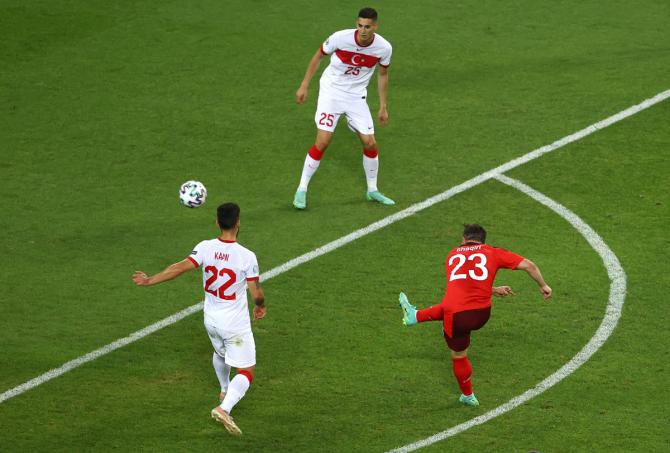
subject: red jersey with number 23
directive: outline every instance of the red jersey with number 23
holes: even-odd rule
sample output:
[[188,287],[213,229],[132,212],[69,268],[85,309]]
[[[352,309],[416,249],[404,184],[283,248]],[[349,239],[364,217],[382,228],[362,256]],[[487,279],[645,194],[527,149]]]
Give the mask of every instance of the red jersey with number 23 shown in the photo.
[[501,268],[515,269],[524,258],[508,250],[477,243],[467,243],[452,250],[447,257],[445,262],[447,285],[442,303],[445,313],[455,313],[468,310],[484,309],[491,306],[492,288],[497,271]]

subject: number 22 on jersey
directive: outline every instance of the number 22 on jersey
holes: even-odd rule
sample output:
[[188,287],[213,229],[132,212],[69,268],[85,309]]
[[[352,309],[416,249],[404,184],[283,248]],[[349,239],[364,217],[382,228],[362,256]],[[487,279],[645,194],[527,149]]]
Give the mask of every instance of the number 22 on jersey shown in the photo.
[[[467,257],[462,254],[456,254],[451,257],[448,262],[448,266],[452,266],[454,262],[458,261],[450,274],[449,281],[463,279],[467,279],[469,277],[475,280],[482,281],[487,280],[489,273],[486,267],[487,259],[486,255],[479,253],[475,253]],[[474,261],[475,269],[468,270],[467,272],[459,273],[460,270],[467,261]]]
[[[206,266],[204,272],[213,274],[206,280],[204,289],[207,292],[223,300],[235,300],[236,296],[236,293],[229,294],[225,294],[225,291],[237,281],[237,275],[232,269],[226,268],[219,269],[214,266]],[[218,277],[228,278],[218,289],[213,289],[209,288],[217,281]]]

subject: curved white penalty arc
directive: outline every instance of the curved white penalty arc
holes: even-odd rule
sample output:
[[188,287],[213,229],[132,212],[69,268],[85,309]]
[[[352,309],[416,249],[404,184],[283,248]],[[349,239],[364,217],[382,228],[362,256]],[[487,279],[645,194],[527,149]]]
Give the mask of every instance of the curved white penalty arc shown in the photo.
[[569,361],[559,369],[532,388],[503,404],[480,416],[424,439],[390,451],[389,453],[404,453],[419,449],[456,435],[475,426],[480,425],[494,418],[509,412],[522,404],[539,395],[570,375],[586,362],[605,342],[615,329],[620,318],[626,295],[626,275],[617,257],[600,236],[587,224],[573,212],[566,207],[519,181],[501,174],[494,177],[499,181],[517,189],[553,211],[571,224],[586,240],[601,258],[606,269],[610,282],[609,297],[603,320],[593,336],[585,346]]

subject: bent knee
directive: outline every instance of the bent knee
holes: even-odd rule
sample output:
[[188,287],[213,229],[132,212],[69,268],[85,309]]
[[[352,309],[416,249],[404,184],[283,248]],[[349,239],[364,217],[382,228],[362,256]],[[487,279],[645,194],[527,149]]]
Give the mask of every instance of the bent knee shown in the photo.
[[361,141],[366,149],[369,150],[375,150],[376,152],[377,145],[374,136],[363,136],[362,138],[361,136]]

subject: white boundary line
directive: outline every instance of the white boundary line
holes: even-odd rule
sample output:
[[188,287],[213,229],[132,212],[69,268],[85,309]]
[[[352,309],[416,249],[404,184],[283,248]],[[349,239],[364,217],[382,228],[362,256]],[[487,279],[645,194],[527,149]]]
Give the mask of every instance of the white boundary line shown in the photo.
[[[558,140],[551,144],[536,149],[434,196],[387,217],[291,260],[262,274],[261,281],[268,280],[300,265],[343,246],[357,239],[419,212],[512,169],[582,138],[650,107],[670,97],[669,89],[579,131]],[[0,403],[23,393],[84,364],[131,343],[179,321],[189,315],[202,309],[202,302],[191,306],[125,337],[66,363],[24,383],[0,394]]]
[[587,361],[604,344],[616,327],[620,317],[626,294],[626,275],[617,257],[598,234],[593,229],[574,213],[562,205],[519,181],[499,174],[495,179],[519,190],[553,211],[571,224],[586,240],[601,258],[606,268],[610,281],[610,290],[604,318],[593,336],[583,348],[563,366],[531,389],[513,398],[507,402],[475,418],[429,437],[393,450],[388,453],[407,453],[430,445],[458,434],[475,426],[480,425],[513,409],[544,392],[571,374]]

